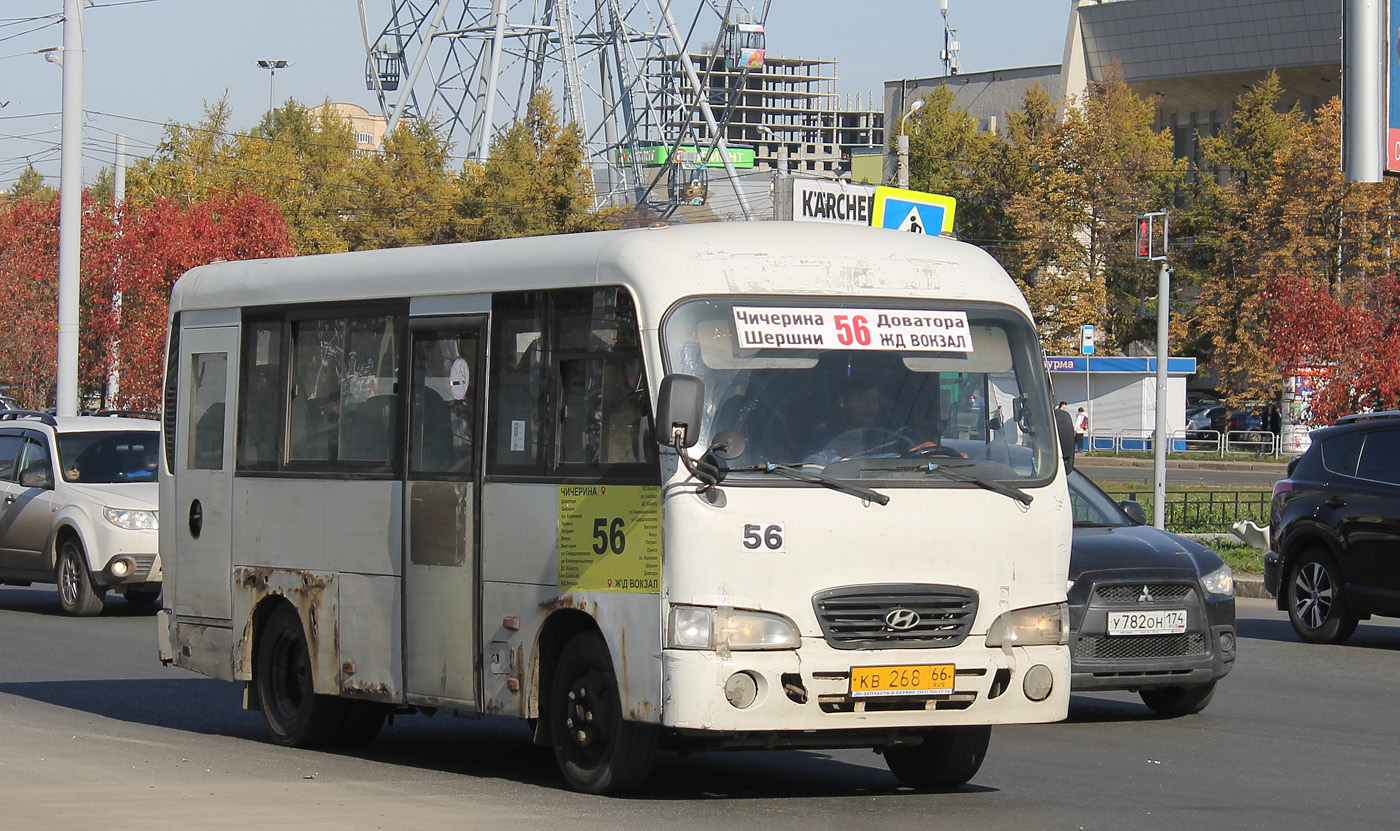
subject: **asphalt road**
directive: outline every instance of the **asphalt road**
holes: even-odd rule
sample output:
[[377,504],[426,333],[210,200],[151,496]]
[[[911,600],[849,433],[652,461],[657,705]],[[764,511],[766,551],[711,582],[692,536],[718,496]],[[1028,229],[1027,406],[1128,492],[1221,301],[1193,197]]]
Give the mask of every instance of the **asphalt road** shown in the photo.
[[765,829],[1193,829],[1392,828],[1400,805],[1394,774],[1399,735],[1400,624],[1366,622],[1346,647],[1309,646],[1296,641],[1283,615],[1265,601],[1240,600],[1240,660],[1204,714],[1174,720],[1156,719],[1131,693],[1074,697],[1068,723],[997,729],[980,775],[956,794],[919,794],[902,788],[870,752],[763,752],[663,755],[645,793],[621,800],[584,796],[563,790],[545,756],[529,745],[521,726],[511,721],[402,717],[368,750],[351,756],[285,749],[264,742],[259,716],[240,710],[240,687],[160,666],[155,657],[153,617],[128,613],[117,599],[101,619],[60,618],[50,589],[0,588],[0,826],[6,829],[446,829],[450,828]]

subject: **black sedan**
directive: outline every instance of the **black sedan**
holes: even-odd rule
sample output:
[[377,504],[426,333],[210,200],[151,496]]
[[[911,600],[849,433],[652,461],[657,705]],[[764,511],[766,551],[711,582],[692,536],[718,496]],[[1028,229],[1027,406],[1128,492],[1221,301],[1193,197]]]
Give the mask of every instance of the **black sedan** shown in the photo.
[[1078,470],[1068,475],[1075,520],[1068,587],[1073,692],[1128,690],[1138,692],[1146,705],[1162,716],[1177,716],[1201,712],[1211,700],[1217,682],[1231,670],[1236,653],[1235,612],[1232,572],[1214,552],[1189,539],[1146,525],[1142,505],[1129,501],[1116,503]]

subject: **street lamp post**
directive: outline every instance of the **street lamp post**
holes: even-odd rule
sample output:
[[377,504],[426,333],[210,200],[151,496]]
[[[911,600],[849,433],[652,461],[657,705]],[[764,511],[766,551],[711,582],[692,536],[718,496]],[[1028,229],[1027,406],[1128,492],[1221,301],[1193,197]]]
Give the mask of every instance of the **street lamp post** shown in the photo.
[[905,121],[907,117],[920,109],[925,103],[925,99],[919,98],[914,101],[900,119],[900,127],[897,144],[898,188],[907,190],[909,186],[909,140],[905,128]]
[[270,74],[269,93],[269,105],[268,112],[271,113],[275,107],[275,74],[277,70],[290,66],[289,62],[285,60],[257,60],[256,64],[261,68],[269,70]]

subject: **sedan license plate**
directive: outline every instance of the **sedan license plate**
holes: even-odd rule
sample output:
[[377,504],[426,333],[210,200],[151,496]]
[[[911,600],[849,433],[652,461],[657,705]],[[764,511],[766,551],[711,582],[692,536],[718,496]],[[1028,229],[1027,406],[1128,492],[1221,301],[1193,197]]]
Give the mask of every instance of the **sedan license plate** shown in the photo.
[[1130,635],[1180,634],[1187,630],[1187,611],[1182,609],[1125,612],[1109,612],[1108,617],[1108,632],[1109,636]]
[[954,685],[955,667],[952,663],[929,665],[908,665],[852,668],[850,678],[850,695],[855,698],[901,696],[931,696],[952,694]]

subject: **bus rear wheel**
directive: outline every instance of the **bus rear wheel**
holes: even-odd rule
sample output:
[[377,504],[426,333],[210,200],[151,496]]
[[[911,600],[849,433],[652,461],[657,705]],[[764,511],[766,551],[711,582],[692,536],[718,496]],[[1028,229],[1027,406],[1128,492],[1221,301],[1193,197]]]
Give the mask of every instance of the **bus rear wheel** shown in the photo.
[[309,649],[299,615],[291,606],[281,604],[268,617],[257,643],[253,678],[265,723],[276,743],[294,747],[339,746],[359,746],[367,744],[376,737],[383,724],[385,708],[378,703],[349,700],[315,693]]
[[549,700],[550,733],[557,765],[568,785],[581,792],[596,794],[623,793],[640,787],[649,773],[658,742],[655,726],[623,719],[617,681],[606,642],[596,632],[584,632],[574,636],[565,644],[554,673]]
[[989,744],[991,729],[987,724],[938,728],[926,732],[923,743],[914,746],[886,748],[883,752],[887,766],[901,782],[918,790],[949,790],[967,783],[979,770]]

